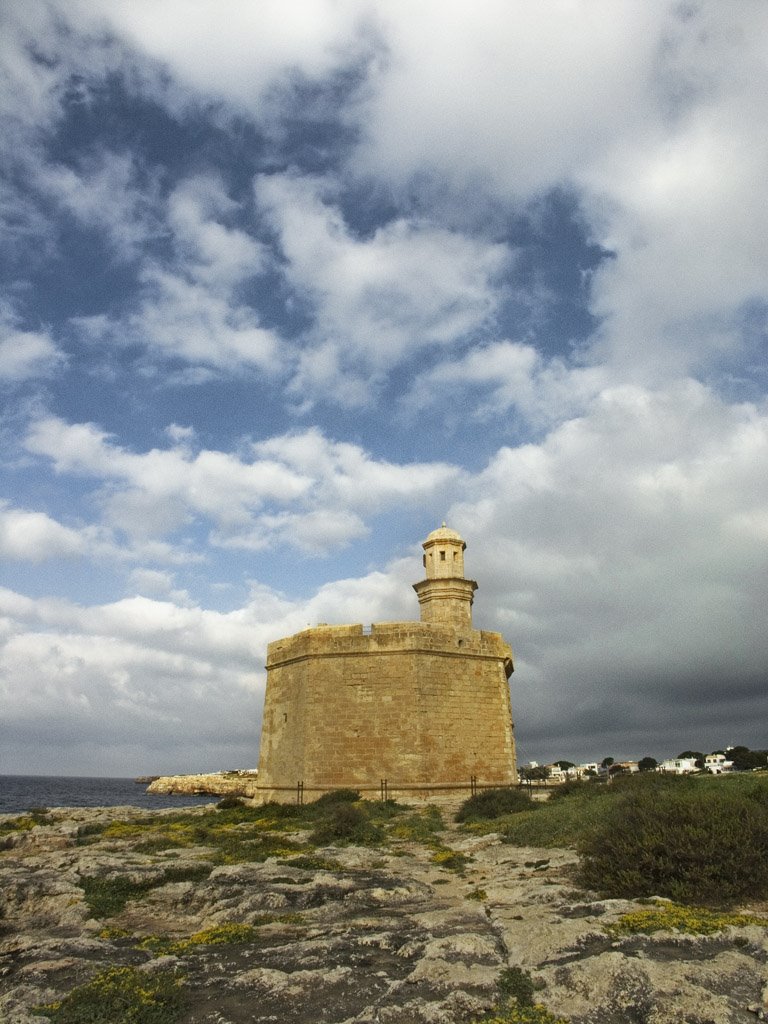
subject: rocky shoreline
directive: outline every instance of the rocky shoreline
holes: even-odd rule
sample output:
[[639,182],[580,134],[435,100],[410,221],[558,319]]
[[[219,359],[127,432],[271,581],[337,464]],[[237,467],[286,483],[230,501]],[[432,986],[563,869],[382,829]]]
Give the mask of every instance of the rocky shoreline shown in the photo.
[[251,798],[255,795],[258,775],[254,772],[220,772],[173,776],[163,776],[153,777],[146,789],[148,793],[171,795],[195,795],[232,796]]
[[[451,827],[440,835],[441,847],[454,856],[435,857],[433,845],[391,834],[380,847],[324,847],[302,856],[294,847],[306,842],[306,833],[282,833],[275,854],[253,863],[220,863],[209,844],[154,848],[150,837],[156,824],[172,833],[174,812],[111,808],[57,810],[30,827],[0,831],[0,1019],[6,1024],[43,1024],[35,1008],[58,999],[111,964],[146,972],[183,971],[189,1002],[183,1024],[256,1024],[287,1021],[304,1024],[467,1024],[499,1005],[499,980],[509,968],[534,980],[538,1002],[575,1024],[747,1024],[768,1010],[768,929],[758,924],[731,925],[706,936],[667,931],[619,936],[610,928],[626,914],[648,906],[647,901],[603,900],[574,886],[574,851],[509,846],[497,835],[470,835]],[[86,892],[88,879],[129,881],[141,894],[95,916]],[[249,941],[219,945],[193,938],[229,926],[249,927]],[[183,811],[187,830],[214,812],[209,807]]]

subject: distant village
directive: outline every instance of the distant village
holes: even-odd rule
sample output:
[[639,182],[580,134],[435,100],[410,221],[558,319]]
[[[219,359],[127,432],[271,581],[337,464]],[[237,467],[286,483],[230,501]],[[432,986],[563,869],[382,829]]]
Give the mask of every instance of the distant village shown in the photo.
[[742,771],[768,770],[768,750],[752,750],[745,746],[739,745],[715,751],[709,754],[692,750],[684,751],[676,757],[658,761],[652,757],[645,757],[637,761],[617,761],[612,757],[606,757],[600,762],[588,762],[577,765],[564,759],[543,766],[534,761],[518,767],[518,774],[521,782],[551,783],[557,784],[573,781],[594,779],[608,781],[617,776],[643,772],[657,772],[675,775],[690,775],[701,774],[718,775]]

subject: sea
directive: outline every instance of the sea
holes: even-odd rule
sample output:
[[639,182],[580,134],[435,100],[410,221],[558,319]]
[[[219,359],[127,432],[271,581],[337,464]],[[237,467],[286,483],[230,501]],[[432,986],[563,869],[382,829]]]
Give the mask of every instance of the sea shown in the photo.
[[130,778],[1,775],[0,780],[0,813],[19,813],[34,808],[119,806],[124,805],[153,809],[178,808],[215,802],[217,797],[210,795],[203,796],[148,794],[146,783],[138,783]]

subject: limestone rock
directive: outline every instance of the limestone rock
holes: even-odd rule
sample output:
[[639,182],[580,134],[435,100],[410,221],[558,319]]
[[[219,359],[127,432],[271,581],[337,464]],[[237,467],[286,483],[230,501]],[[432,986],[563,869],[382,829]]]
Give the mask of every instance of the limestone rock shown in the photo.
[[[317,851],[312,862],[273,857],[260,862],[213,865],[211,849],[192,846],[153,854],[118,836],[89,846],[77,841],[76,829],[128,815],[123,811],[98,809],[56,813],[53,823],[33,830],[34,840],[0,850],[0,1020],[5,1024],[42,1024],[33,1007],[58,998],[111,964],[153,971],[183,968],[191,1002],[188,1024],[255,1024],[287,1020],[303,1024],[467,1024],[491,1009],[499,997],[499,973],[512,966],[528,971],[541,987],[537,996],[551,1011],[576,1024],[737,1024],[768,1017],[768,929],[755,925],[701,937],[667,933],[612,938],[605,927],[639,905],[627,900],[602,900],[573,887],[574,852],[566,850],[516,849],[493,837],[448,836],[445,840],[473,857],[463,876],[435,867],[429,847],[405,843],[395,851],[350,847]],[[93,920],[84,897],[82,878],[151,880],[154,884],[108,920]],[[255,926],[257,939],[241,944],[173,946],[173,942],[224,923]],[[200,881],[163,881],[168,865],[211,869]],[[140,940],[163,935],[167,946],[154,950]]]

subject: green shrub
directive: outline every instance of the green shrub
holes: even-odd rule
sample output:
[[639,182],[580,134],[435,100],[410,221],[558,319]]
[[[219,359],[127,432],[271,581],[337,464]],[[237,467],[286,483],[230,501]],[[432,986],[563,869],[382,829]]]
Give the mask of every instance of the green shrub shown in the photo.
[[512,788],[499,788],[482,791],[471,797],[462,804],[454,819],[458,822],[473,822],[498,818],[503,815],[507,814],[533,810],[536,806],[527,793],[521,790]]
[[280,822],[286,820],[291,820],[302,816],[306,810],[304,806],[293,803],[280,803],[275,801],[271,801],[261,806],[253,809],[256,813],[260,822]]
[[226,795],[216,803],[216,808],[219,810],[227,810],[237,808],[243,806],[241,799],[237,796],[233,795]]
[[499,978],[498,985],[502,998],[515,1000],[518,1006],[532,1006],[534,1002],[534,993],[537,987],[529,972],[517,967],[503,969]]
[[[610,784],[586,783],[567,783],[553,790],[550,798],[542,803],[532,805],[537,808],[534,813],[526,811],[504,817],[495,822],[487,824],[487,828],[501,833],[507,843],[522,846],[561,847],[578,845],[587,833],[599,826],[614,805],[628,793],[637,790],[664,791],[686,785],[686,780],[675,777],[643,773],[614,779]],[[692,782],[688,779],[687,784],[702,786],[702,781]],[[471,827],[476,830],[483,828],[479,821]]]
[[360,801],[361,795],[359,791],[349,788],[344,788],[324,793],[310,805],[315,808],[323,808],[337,804],[350,803],[354,803]]
[[328,806],[330,813],[320,821],[310,838],[313,843],[320,845],[328,845],[338,843],[350,843],[362,845],[376,845],[385,838],[382,829],[370,820],[365,811],[349,802],[332,803]]
[[548,802],[576,796],[583,798],[593,798],[603,796],[609,792],[609,786],[601,782],[584,780],[569,780],[549,790]]
[[169,971],[155,971],[150,973],[130,967],[112,967],[98,974],[89,982],[73,990],[60,1001],[36,1008],[37,1012],[49,1017],[57,1024],[175,1024],[184,1013],[186,1001],[182,991],[182,978]]
[[393,800],[371,800],[373,801],[364,800],[360,802],[373,822],[374,821],[384,823],[401,816],[407,809],[405,805],[399,804]]
[[580,882],[605,896],[634,898],[657,895],[685,903],[726,903],[743,898],[768,898],[768,807],[753,791],[724,788],[690,779],[686,785],[630,786],[608,805],[601,821],[578,843],[581,856]]

